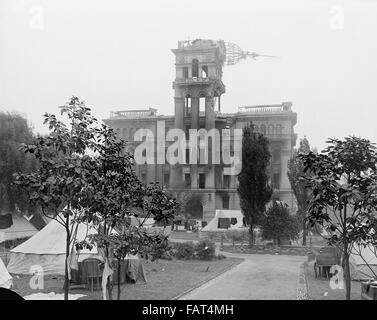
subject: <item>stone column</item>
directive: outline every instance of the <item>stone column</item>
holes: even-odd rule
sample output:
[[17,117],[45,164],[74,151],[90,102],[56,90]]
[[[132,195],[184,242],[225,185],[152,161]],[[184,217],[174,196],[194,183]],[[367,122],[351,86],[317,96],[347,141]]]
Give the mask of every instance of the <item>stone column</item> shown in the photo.
[[[184,130],[184,98],[182,97],[175,97],[175,128],[178,128]],[[172,189],[173,188],[182,188],[184,185],[182,169],[182,166],[178,164],[171,167],[170,181],[169,183]],[[172,141],[168,144],[173,143]]]

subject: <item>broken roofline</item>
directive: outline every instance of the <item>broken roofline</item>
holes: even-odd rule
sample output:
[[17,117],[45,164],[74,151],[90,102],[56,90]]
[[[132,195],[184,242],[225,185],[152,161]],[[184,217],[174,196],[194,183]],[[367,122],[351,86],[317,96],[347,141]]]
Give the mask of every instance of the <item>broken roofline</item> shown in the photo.
[[[234,113],[222,113],[215,110],[215,114],[220,116],[223,115],[234,115],[248,113],[255,114],[255,113],[259,114],[280,113],[292,113],[292,102],[284,102],[281,104],[262,105],[248,106],[243,106],[238,108],[238,112]],[[151,108],[147,109],[132,110],[114,111],[110,112],[110,119],[140,119],[144,118],[157,117],[174,117],[173,115],[171,116],[157,115],[158,112],[156,108]]]

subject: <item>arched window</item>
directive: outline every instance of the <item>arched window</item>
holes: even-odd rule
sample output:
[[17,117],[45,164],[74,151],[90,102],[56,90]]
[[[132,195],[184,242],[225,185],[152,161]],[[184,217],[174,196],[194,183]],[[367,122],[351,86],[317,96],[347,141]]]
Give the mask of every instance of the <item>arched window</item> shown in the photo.
[[129,132],[130,140],[133,141],[133,137],[134,129],[132,128],[130,128]]
[[188,78],[189,73],[188,72],[188,67],[184,67],[183,70],[183,78]]
[[270,124],[268,127],[268,134],[270,135],[274,135],[274,125]]
[[260,131],[264,136],[266,133],[266,127],[263,123],[260,127]]
[[128,129],[127,128],[123,128],[123,135],[122,133],[123,139],[127,139]]
[[277,135],[281,135],[282,133],[282,126],[279,124],[277,124],[276,129],[276,133]]
[[196,77],[196,79],[199,75],[199,63],[197,59],[193,59],[192,62],[192,77]]

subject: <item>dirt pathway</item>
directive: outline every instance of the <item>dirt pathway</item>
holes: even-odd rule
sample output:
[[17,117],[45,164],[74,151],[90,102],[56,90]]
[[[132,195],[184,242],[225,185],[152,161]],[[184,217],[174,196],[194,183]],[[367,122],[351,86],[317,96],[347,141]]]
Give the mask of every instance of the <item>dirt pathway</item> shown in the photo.
[[179,299],[186,300],[196,299],[201,300],[209,299],[230,300],[259,300],[263,299],[280,300],[295,300],[297,297],[297,283],[300,263],[307,259],[303,256],[275,255],[249,254],[230,254],[225,254],[230,257],[240,257],[246,260],[229,271],[205,284],[184,296]]

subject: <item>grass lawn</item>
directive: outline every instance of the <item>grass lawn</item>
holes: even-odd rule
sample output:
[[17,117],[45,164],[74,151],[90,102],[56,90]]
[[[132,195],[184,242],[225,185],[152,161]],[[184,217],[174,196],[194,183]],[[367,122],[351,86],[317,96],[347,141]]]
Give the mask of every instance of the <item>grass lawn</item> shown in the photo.
[[[321,278],[315,278],[314,267],[313,268],[314,261],[312,261],[307,264],[305,272],[306,274],[309,289],[309,293],[310,299],[315,300],[345,300],[345,289],[341,290],[339,289],[335,290],[331,289],[329,279]],[[361,300],[361,283],[358,281],[351,281],[351,300]]]
[[[157,262],[144,262],[144,268],[147,279],[147,283],[139,283],[122,285],[121,300],[139,300],[148,299],[155,300],[170,299],[213,278],[243,261],[243,259],[233,258],[226,258],[226,259],[210,261],[179,261],[181,260],[171,261],[161,260]],[[30,289],[29,282],[30,276],[22,276],[18,278],[14,278],[15,291],[23,296],[38,292],[48,293],[49,292],[62,293],[63,280],[62,277],[45,277],[45,289],[37,291]],[[69,292],[73,294],[83,294],[88,295],[82,300],[102,300],[102,294],[101,290],[92,292],[87,290],[80,289],[76,289]],[[116,298],[117,291],[117,287],[113,288],[113,298]]]

